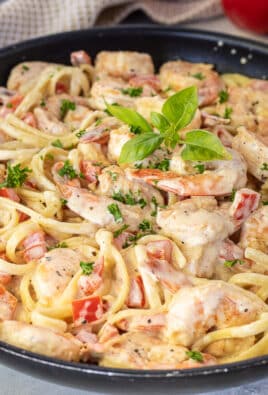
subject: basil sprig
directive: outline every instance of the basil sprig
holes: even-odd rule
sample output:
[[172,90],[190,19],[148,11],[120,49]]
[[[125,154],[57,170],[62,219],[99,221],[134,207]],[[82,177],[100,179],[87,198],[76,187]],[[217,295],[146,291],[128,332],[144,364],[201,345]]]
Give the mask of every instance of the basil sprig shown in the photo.
[[107,105],[107,109],[110,114],[132,127],[139,129],[140,134],[136,136],[124,144],[120,154],[119,163],[129,163],[142,160],[151,154],[164,143],[167,148],[174,149],[177,144],[184,144],[185,146],[182,151],[181,155],[184,160],[197,161],[228,160],[232,157],[226,150],[217,136],[205,130],[192,130],[187,133],[184,140],[180,139],[179,131],[187,126],[194,118],[198,105],[198,96],[196,86],[191,86],[169,97],[162,106],[162,113],[154,112],[151,113],[151,123],[159,132],[155,132],[147,121],[138,113],[132,109],[126,108],[116,105]]

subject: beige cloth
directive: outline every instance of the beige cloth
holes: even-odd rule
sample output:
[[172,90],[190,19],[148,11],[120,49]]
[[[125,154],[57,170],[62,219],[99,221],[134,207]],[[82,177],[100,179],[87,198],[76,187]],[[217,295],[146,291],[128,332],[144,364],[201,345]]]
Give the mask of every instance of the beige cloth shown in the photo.
[[220,0],[145,0],[141,1],[125,0],[5,0],[0,6],[0,47],[31,38],[59,32],[77,29],[84,29],[94,25],[108,25],[118,23],[132,12],[139,9],[144,11],[153,21],[168,24],[172,24],[192,20],[212,17],[221,14]]

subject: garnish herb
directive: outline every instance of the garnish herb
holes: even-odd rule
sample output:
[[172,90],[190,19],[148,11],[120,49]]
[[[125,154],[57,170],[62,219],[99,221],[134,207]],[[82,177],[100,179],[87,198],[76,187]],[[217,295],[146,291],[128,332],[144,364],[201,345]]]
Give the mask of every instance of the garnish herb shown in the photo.
[[151,201],[154,206],[154,210],[151,212],[151,216],[155,217],[157,214],[157,212],[158,204],[156,199],[155,196],[153,196]]
[[236,189],[232,189],[231,196],[230,195],[230,200],[233,202],[234,201],[237,190]]
[[63,148],[63,146],[62,142],[58,139],[54,141],[50,144],[53,146],[59,148]]
[[224,266],[226,267],[230,267],[229,268],[234,266],[236,264],[240,264],[240,265],[244,264],[244,261],[237,259],[233,259],[235,260],[227,260],[224,262]]
[[204,130],[193,130],[188,132],[184,140],[180,138],[178,131],[188,125],[192,120],[195,114],[198,104],[197,88],[193,86],[178,92],[167,99],[163,105],[162,110],[162,114],[154,112],[151,113],[151,121],[154,127],[158,129],[160,133],[155,132],[144,118],[134,110],[120,106],[106,105],[110,114],[131,126],[140,127],[141,133],[124,144],[120,154],[119,163],[128,163],[142,160],[151,154],[164,143],[169,148],[173,148],[178,144],[186,144],[181,155],[184,160],[203,161],[208,161],[218,159],[230,159],[231,155],[226,150],[216,135]]
[[186,355],[191,359],[199,362],[203,362],[203,357],[202,353],[201,353],[197,351],[186,351]]
[[67,160],[64,162],[64,166],[59,170],[58,169],[58,174],[63,177],[63,176],[67,176],[69,179],[73,179],[77,177],[78,177],[78,175],[72,166],[69,160]]
[[203,164],[197,164],[193,166],[197,171],[200,175],[201,174],[204,173],[205,169],[205,165]]
[[68,202],[69,201],[63,198],[60,198],[60,203],[61,201],[62,206],[65,206]]
[[21,187],[28,175],[32,170],[27,167],[23,168],[21,168],[21,164],[18,164],[14,166],[10,166],[8,163],[7,168],[7,174],[6,178],[4,182],[0,184],[0,188],[6,187],[9,188],[14,188]]
[[263,163],[261,167],[261,170],[268,170],[268,164],[267,163]]
[[69,110],[74,111],[76,108],[76,104],[67,99],[62,99],[61,102],[60,112],[62,120],[64,118],[66,114]]
[[54,156],[50,153],[48,153],[47,155],[46,153],[45,159],[52,160],[54,160]]
[[110,176],[112,180],[112,181],[116,181],[118,177],[118,173],[110,171],[107,171],[107,172]]
[[262,201],[263,206],[264,205],[268,205],[268,201]]
[[153,164],[149,166],[149,168],[153,168],[158,169],[164,171],[168,171],[169,169],[170,164],[170,160],[166,158],[165,158],[159,162]]
[[102,120],[102,118],[100,118],[96,120],[95,125],[95,126],[99,126],[101,124]]
[[82,274],[85,275],[90,275],[93,271],[94,262],[86,262],[80,261],[80,267],[82,270]]
[[196,73],[191,75],[191,76],[197,79],[201,80],[205,79],[205,76],[200,72]]
[[226,119],[230,119],[231,117],[231,113],[232,115],[233,109],[230,107],[226,107],[224,114],[224,116],[222,116]]
[[135,197],[135,196],[132,191],[128,191],[130,192],[124,195],[121,191],[116,191],[118,192],[114,192],[112,196],[113,199],[128,205],[140,205],[141,208],[144,208],[147,204],[147,203],[143,198]]
[[129,226],[129,225],[124,224],[122,227],[117,230],[113,232],[113,237],[116,238],[124,232]]
[[130,88],[122,89],[121,88],[121,92],[126,95],[129,95],[131,97],[137,97],[141,96],[142,92],[143,92],[143,88],[141,87],[128,87]]
[[78,131],[77,133],[75,133],[78,138],[81,138],[86,132],[86,130],[82,130]]
[[151,223],[147,220],[143,220],[139,225],[139,229],[143,231],[143,232],[147,231],[152,230]]
[[58,243],[55,245],[48,248],[49,251],[54,249],[57,248],[68,248],[68,246],[66,242],[62,242]]
[[219,93],[219,103],[221,103],[221,104],[225,102],[229,99],[229,93],[225,90],[221,90]]
[[43,107],[45,107],[46,103],[46,102],[43,98],[40,102],[40,106]]
[[28,71],[29,69],[29,67],[28,66],[24,64],[23,66],[22,64],[22,68],[24,71]]
[[8,108],[12,108],[13,106],[14,105],[10,102],[6,104],[7,109]]
[[108,211],[112,214],[116,223],[119,223],[123,221],[123,218],[120,209],[118,205],[114,203],[111,204],[107,206]]

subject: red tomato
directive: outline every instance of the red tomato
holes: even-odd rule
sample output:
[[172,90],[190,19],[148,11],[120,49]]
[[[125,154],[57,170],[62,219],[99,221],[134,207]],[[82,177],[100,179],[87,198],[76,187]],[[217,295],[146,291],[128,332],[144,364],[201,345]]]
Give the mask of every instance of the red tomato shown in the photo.
[[98,296],[92,296],[94,297],[89,297],[81,299],[75,300],[72,303],[73,317],[73,321],[78,324],[80,325],[82,323],[87,323],[100,319],[103,314],[103,308],[101,298]]
[[67,93],[68,93],[68,89],[63,83],[59,82],[57,82],[56,85],[56,94]]
[[3,197],[10,199],[16,202],[20,202],[20,199],[16,192],[13,188],[1,188],[0,191],[0,196]]
[[254,31],[258,33],[268,33],[268,0],[255,0],[254,2],[251,0],[222,0],[223,7],[226,14],[234,23],[241,27]]

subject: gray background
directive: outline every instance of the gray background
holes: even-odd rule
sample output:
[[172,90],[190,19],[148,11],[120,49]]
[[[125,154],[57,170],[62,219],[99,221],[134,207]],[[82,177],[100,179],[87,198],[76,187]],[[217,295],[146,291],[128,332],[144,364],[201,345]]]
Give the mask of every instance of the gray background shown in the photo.
[[[86,395],[97,395],[97,393],[90,391],[90,381],[89,384],[89,390],[87,391],[72,389],[61,386],[38,380],[38,379],[28,376],[12,370],[0,365],[0,394],[3,395]],[[228,21],[224,18],[218,18],[213,20],[196,23],[187,24],[186,27],[191,27],[214,31],[218,31],[241,36],[248,37],[266,42],[268,45],[268,36],[257,36],[247,32],[242,31],[236,28]],[[264,395],[268,394],[268,379],[243,386],[223,391],[209,392],[213,395],[250,395]],[[142,15],[138,13],[128,19],[127,22],[148,22]],[[167,387],[166,395],[171,395]],[[155,395],[162,395],[162,393],[155,392]],[[181,390],[180,394],[184,394]]]

